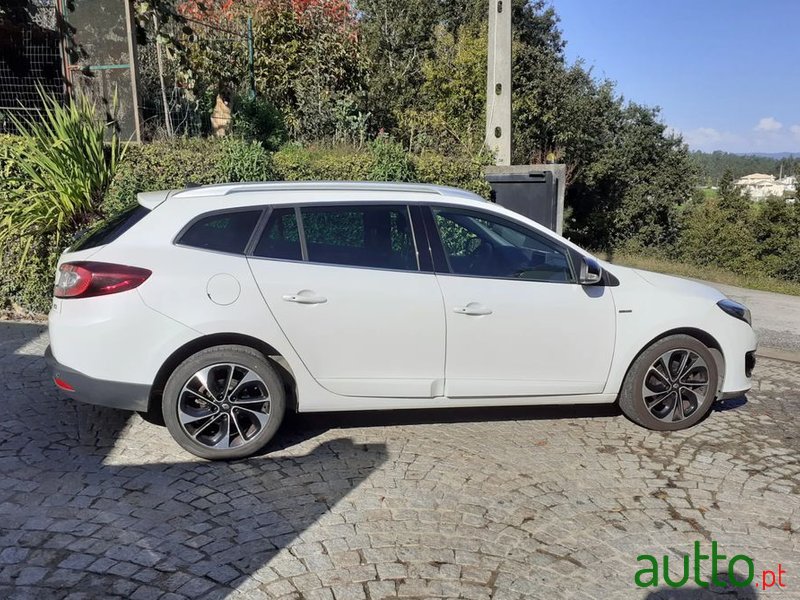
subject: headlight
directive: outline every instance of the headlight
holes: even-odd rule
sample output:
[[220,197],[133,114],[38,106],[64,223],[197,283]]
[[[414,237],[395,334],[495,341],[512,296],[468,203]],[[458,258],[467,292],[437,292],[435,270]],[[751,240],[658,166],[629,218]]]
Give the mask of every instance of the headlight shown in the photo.
[[750,325],[752,325],[751,311],[747,307],[730,299],[722,299],[717,304],[723,311],[732,316],[745,322]]

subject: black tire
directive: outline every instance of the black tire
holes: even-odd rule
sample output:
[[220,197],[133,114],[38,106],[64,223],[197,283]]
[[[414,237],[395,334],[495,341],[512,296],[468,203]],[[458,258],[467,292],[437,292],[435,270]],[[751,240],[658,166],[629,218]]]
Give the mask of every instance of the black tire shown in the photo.
[[[717,365],[711,352],[702,342],[688,335],[680,334],[666,337],[654,343],[641,353],[632,364],[623,383],[619,398],[620,409],[632,421],[646,428],[659,431],[671,431],[689,428],[703,419],[708,413],[718,393],[719,379]],[[692,355],[702,359],[702,363],[696,360],[694,370],[683,376],[680,370],[684,364],[689,365]],[[655,363],[666,354],[669,360],[658,363],[662,368],[656,369]],[[706,373],[707,385],[701,386],[703,367]],[[687,363],[682,363],[683,352],[687,353]],[[645,377],[649,377],[647,389],[645,387]],[[679,400],[680,404],[676,408],[673,403]],[[663,373],[665,365],[667,378]],[[647,392],[648,400],[644,400]]]
[[[264,447],[276,433],[284,417],[286,401],[283,381],[268,359],[250,347],[234,345],[223,345],[209,348],[194,354],[179,365],[168,379],[163,393],[162,410],[165,423],[174,440],[187,451],[199,457],[212,460],[236,459],[252,455]],[[206,377],[209,388],[199,383],[202,378],[194,376],[206,368],[211,368]],[[213,441],[218,438],[222,447],[213,447]],[[179,414],[183,414],[187,424],[182,424]]]

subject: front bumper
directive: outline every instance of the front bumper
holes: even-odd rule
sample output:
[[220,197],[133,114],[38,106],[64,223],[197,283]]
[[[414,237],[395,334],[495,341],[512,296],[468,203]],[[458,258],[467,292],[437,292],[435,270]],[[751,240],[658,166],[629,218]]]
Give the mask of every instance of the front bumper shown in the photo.
[[45,359],[51,371],[54,382],[57,378],[70,386],[74,390],[64,392],[67,396],[79,401],[124,410],[144,412],[148,410],[151,387],[147,385],[111,381],[96,379],[61,364],[53,356],[50,346],[45,350]]

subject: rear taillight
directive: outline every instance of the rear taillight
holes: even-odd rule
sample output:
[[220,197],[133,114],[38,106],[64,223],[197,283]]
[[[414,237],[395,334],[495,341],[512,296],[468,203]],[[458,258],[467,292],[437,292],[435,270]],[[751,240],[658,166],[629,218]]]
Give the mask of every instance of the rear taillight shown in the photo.
[[58,279],[54,287],[54,296],[58,298],[81,298],[101,296],[125,291],[138,287],[152,274],[150,270],[130,266],[98,262],[81,261],[62,264],[59,269]]

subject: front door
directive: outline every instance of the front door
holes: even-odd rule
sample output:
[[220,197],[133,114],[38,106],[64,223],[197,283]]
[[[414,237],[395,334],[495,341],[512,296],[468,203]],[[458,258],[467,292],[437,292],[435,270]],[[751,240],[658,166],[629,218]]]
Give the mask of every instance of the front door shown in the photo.
[[437,274],[444,298],[447,327],[447,346],[445,394],[450,397],[513,396],[551,396],[601,393],[606,383],[615,341],[615,306],[609,290],[602,286],[582,286],[577,284],[569,250],[554,238],[497,214],[458,207],[434,207],[433,218],[446,258],[448,273]]
[[312,376],[329,391],[346,396],[388,397],[432,397],[443,393],[445,328],[441,294],[434,273],[420,273],[408,208],[401,205],[328,204],[319,206],[275,208],[249,262],[254,276],[272,314]]

